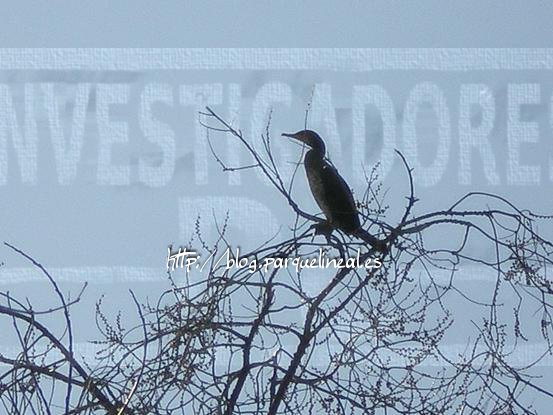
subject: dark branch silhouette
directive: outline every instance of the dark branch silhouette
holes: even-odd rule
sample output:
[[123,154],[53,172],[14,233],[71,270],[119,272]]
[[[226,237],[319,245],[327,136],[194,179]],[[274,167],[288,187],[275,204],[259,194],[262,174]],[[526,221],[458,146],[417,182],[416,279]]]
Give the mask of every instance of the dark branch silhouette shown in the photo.
[[[200,120],[206,126],[215,163],[230,174],[241,169],[259,169],[295,215],[291,228],[240,257],[261,265],[325,255],[337,264],[356,257],[361,265],[377,257],[380,267],[331,267],[309,271],[296,267],[231,268],[215,261],[238,244],[227,239],[228,216],[217,224],[218,238],[209,242],[202,234],[202,218],[198,218],[195,237],[201,245],[203,258],[209,258],[202,272],[180,285],[168,274],[169,287],[154,304],[129,295],[137,311],[138,324],[126,328],[119,316],[106,316],[100,297],[96,309],[99,351],[93,364],[81,361],[72,351],[71,310],[80,302],[67,300],[47,270],[23,251],[8,245],[26,258],[49,280],[61,306],[41,311],[3,292],[0,312],[19,338],[21,352],[14,356],[1,356],[0,396],[7,413],[56,413],[62,406],[66,413],[155,414],[185,413],[204,414],[356,414],[439,414],[460,413],[493,414],[537,414],[532,401],[553,402],[553,392],[539,380],[537,368],[552,351],[551,286],[549,275],[553,245],[536,229],[552,219],[517,207],[506,198],[485,192],[469,192],[448,206],[416,214],[417,196],[411,167],[400,152],[397,159],[404,166],[408,188],[405,207],[398,218],[389,218],[375,169],[367,178],[367,188],[362,199],[355,201],[362,227],[388,246],[380,252],[368,243],[338,229],[321,236],[316,232],[327,219],[301,209],[291,192],[292,184],[283,179],[271,149],[269,126],[264,133],[261,150],[256,148],[216,112],[207,107]],[[237,139],[251,159],[242,166],[227,166],[212,144],[214,140]],[[512,356],[520,345],[541,341],[542,349],[535,361],[517,365]],[[62,313],[66,329],[59,334],[41,323],[42,318]],[[463,284],[478,272],[491,281],[469,291]],[[459,350],[446,347],[452,339],[464,339]],[[437,245],[434,231],[446,234],[448,239]]]

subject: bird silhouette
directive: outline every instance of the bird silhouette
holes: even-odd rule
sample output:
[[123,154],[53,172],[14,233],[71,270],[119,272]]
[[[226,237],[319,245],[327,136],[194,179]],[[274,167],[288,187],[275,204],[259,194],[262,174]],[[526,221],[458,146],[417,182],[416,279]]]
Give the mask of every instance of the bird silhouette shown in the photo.
[[304,157],[304,166],[310,188],[316,202],[323,212],[326,218],[328,226],[332,229],[338,229],[344,232],[358,237],[366,242],[379,251],[385,251],[386,247],[384,241],[379,240],[368,232],[361,228],[358,211],[351,191],[345,180],[341,176],[333,165],[325,158],[326,148],[324,142],[316,132],[311,130],[302,130],[292,134],[284,133],[282,135],[299,141],[311,148]]

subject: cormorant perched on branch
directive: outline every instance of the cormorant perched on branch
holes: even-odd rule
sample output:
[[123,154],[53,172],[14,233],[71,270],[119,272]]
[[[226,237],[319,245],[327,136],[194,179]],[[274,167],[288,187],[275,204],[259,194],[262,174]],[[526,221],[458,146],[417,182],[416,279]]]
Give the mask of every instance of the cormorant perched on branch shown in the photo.
[[304,165],[310,188],[315,200],[326,217],[328,224],[331,228],[339,229],[349,234],[355,235],[369,244],[375,249],[381,251],[385,251],[385,243],[361,228],[359,216],[351,190],[345,181],[338,172],[325,158],[326,147],[323,141],[317,133],[311,130],[304,130],[291,134],[284,133],[283,136],[295,139],[305,144],[311,148],[306,154],[304,160]]

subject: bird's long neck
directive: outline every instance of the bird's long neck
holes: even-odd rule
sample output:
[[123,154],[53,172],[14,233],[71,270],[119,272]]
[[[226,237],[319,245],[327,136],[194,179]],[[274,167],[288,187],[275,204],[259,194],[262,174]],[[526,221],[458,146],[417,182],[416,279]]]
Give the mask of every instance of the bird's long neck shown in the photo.
[[326,151],[325,145],[323,141],[319,139],[317,140],[313,140],[310,144],[311,149],[309,152],[321,159],[324,159]]
[[324,159],[324,153],[320,153],[320,152],[314,149],[310,149],[306,154],[304,160],[306,167],[311,166],[324,164],[325,160]]

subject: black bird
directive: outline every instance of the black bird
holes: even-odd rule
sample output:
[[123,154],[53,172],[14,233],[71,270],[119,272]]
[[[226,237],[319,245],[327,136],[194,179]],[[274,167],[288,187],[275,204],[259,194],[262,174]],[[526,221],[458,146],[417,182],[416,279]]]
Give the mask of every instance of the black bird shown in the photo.
[[326,148],[322,138],[313,130],[303,130],[292,134],[284,133],[283,136],[295,139],[310,147],[304,158],[304,165],[310,188],[316,202],[323,212],[330,228],[339,229],[348,234],[355,235],[369,244],[378,251],[385,251],[385,243],[361,228],[359,217],[352,193],[348,185],[335,168],[325,158]]

